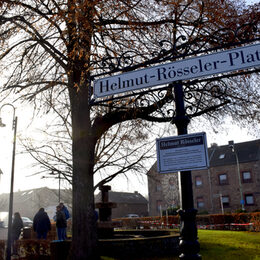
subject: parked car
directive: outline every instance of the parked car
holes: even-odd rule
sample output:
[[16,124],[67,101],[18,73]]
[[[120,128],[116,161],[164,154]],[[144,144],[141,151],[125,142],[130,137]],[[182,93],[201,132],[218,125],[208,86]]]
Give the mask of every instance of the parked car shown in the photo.
[[30,218],[26,217],[22,217],[22,222],[23,220],[24,227],[32,227],[33,226],[33,222]]
[[137,217],[138,219],[139,215],[135,214],[126,214],[128,215],[124,216],[124,218],[136,218]]

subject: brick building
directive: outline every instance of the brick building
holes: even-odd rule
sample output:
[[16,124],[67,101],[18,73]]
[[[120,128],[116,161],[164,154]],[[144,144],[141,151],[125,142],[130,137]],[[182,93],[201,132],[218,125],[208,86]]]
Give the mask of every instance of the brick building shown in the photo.
[[[226,213],[235,212],[243,208],[248,212],[253,211],[260,210],[260,139],[252,141],[234,144],[232,141],[226,145],[220,146],[213,144],[208,150],[210,166],[208,170],[193,171],[192,174],[193,187],[194,207],[198,209],[198,212],[219,213]],[[179,207],[179,196],[178,173],[166,174],[158,174],[156,162],[149,171],[148,176],[149,208],[149,215],[159,215],[161,210],[171,207]]]
[[[148,214],[148,202],[146,198],[136,191],[134,193],[126,192],[121,192],[109,191],[109,202],[117,203],[116,204],[116,208],[112,208],[112,218],[118,218],[126,216],[128,214],[136,214],[140,216],[147,216]],[[101,193],[100,193],[95,196],[95,202],[101,202]]]

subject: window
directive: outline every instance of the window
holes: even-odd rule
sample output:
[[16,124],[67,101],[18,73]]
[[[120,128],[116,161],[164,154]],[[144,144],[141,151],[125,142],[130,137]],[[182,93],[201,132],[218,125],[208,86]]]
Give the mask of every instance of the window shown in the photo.
[[162,200],[157,200],[156,202],[157,206],[156,204],[157,208],[157,212],[160,213],[162,210]]
[[220,185],[224,185],[228,184],[228,181],[227,174],[221,174],[217,177],[219,177],[219,183]]
[[197,187],[202,186],[202,180],[201,176],[195,176],[195,186]]
[[161,184],[156,184],[156,189],[157,193],[158,191],[162,191],[162,187]]
[[229,207],[230,205],[229,196],[222,196],[222,203],[223,207]]
[[245,197],[245,204],[248,205],[254,205],[254,199],[253,194],[246,194]]
[[204,206],[205,206],[203,197],[198,197],[197,200],[197,208],[204,208]]
[[245,171],[243,172],[242,173],[242,179],[244,183],[252,182],[251,172],[249,171]]
[[219,159],[224,159],[225,158],[225,154],[220,154],[219,157]]

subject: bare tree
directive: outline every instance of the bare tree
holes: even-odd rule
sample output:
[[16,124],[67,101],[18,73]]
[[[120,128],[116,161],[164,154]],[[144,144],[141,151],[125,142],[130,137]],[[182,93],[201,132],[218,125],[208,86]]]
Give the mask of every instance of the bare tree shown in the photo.
[[[236,44],[243,44],[259,37],[259,4],[249,8],[242,8],[240,2],[208,0],[204,1],[194,0],[182,1],[108,0],[104,1],[98,0],[1,0],[0,5],[0,69],[5,72],[6,80],[1,90],[17,92],[21,98],[25,98],[40,106],[43,97],[48,97],[50,104],[54,102],[53,98],[65,91],[69,93],[72,133],[72,152],[73,220],[72,259],[98,259],[97,238],[94,211],[94,189],[93,178],[96,159],[95,152],[98,141],[112,127],[123,122],[141,120],[152,122],[174,122],[173,85],[159,92],[138,93],[134,96],[110,101],[106,100],[94,106],[90,98],[92,94],[92,79],[115,73],[132,70],[167,61],[180,59],[205,52],[211,52],[215,48],[224,49]],[[258,120],[259,102],[259,93],[254,84],[245,76],[233,73],[228,80],[220,77],[185,82],[185,95],[188,108],[187,113],[191,118],[205,114],[209,117],[221,117],[225,114],[248,120]]]
[[[152,148],[154,141],[150,137],[154,135],[151,132],[150,125],[138,119],[135,124],[128,122],[118,124],[102,135],[97,143],[95,153],[95,161],[94,174],[99,176],[95,182],[95,189],[101,185],[111,181],[116,177],[130,171],[137,174],[146,174],[146,161],[154,157],[154,153]],[[69,100],[65,96],[60,102],[57,97],[54,102],[57,104],[49,104],[55,112],[54,117],[51,117],[52,125],[47,124],[46,129],[41,131],[46,138],[42,140],[31,140],[31,138],[25,138],[25,140],[21,140],[26,152],[34,158],[34,162],[31,166],[36,168],[35,174],[45,175],[46,177],[61,178],[72,184],[72,164],[71,143],[72,145],[71,123],[69,119],[69,105],[65,103]]]

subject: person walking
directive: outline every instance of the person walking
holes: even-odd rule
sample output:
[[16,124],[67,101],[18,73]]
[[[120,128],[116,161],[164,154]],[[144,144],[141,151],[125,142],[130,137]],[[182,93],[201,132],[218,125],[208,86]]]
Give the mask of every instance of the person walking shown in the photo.
[[19,238],[23,227],[23,222],[19,212],[15,212],[14,214],[14,218],[12,223],[11,234],[12,241],[13,255],[17,255],[17,247],[16,242]]
[[67,223],[65,214],[62,210],[61,206],[59,204],[56,208],[56,224],[57,230],[58,240],[66,240],[66,231]]
[[37,239],[47,239],[47,234],[51,229],[51,225],[49,217],[45,211],[44,212],[44,208],[40,208],[39,210],[34,217],[33,222],[33,229],[37,234]]

